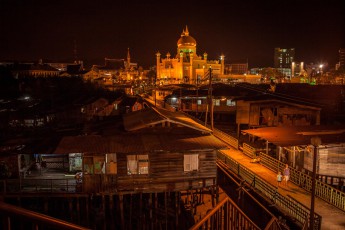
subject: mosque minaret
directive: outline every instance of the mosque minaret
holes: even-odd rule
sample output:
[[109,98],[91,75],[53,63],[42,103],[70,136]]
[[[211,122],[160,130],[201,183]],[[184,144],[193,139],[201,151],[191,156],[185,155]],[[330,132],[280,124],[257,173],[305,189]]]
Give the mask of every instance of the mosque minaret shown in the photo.
[[181,83],[198,84],[206,75],[210,68],[212,68],[212,73],[214,77],[224,74],[224,56],[222,55],[219,60],[208,60],[208,56],[206,52],[201,56],[197,55],[197,42],[193,37],[189,35],[189,31],[187,25],[186,28],[182,31],[181,36],[177,42],[177,53],[174,59],[168,51],[164,59],[158,51],[156,54],[156,63],[157,79],[157,83],[164,84]]

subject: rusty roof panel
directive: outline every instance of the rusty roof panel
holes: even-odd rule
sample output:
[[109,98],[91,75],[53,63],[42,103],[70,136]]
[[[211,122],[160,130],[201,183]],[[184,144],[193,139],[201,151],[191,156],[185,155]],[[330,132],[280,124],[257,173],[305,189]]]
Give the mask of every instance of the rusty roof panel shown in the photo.
[[150,134],[140,133],[134,134],[127,134],[108,137],[102,137],[97,135],[83,136],[68,136],[63,138],[54,152],[56,154],[79,153],[93,153],[97,154],[110,153],[134,153],[160,151],[184,151],[206,149],[221,149],[226,147],[226,145],[218,139],[212,135],[200,135],[190,134],[172,135],[168,133],[163,134],[161,133]]

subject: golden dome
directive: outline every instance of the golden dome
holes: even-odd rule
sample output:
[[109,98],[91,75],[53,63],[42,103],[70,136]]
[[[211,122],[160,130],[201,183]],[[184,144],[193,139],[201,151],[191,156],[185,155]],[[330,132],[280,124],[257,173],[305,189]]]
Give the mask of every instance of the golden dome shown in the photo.
[[186,30],[183,30],[182,35],[181,33],[181,38],[179,39],[177,43],[178,47],[181,46],[196,46],[196,41],[193,37],[189,35],[189,32],[187,27],[186,25]]

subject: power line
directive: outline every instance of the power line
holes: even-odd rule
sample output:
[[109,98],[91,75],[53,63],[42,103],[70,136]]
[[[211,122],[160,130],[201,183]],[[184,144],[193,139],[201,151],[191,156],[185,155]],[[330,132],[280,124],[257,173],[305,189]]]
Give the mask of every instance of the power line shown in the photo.
[[274,93],[267,91],[266,90],[257,88],[252,86],[244,85],[237,85],[237,86],[254,91],[256,91],[262,93],[279,98],[284,98],[282,99],[290,100],[298,102],[300,102],[312,105],[319,107],[322,107],[323,105],[310,101],[309,101],[304,98],[284,94],[275,92]]

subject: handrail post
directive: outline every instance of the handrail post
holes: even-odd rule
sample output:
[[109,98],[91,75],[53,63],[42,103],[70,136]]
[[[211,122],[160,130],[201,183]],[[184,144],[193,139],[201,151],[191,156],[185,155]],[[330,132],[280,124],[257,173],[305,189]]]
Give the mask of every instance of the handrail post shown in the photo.
[[312,184],[311,199],[310,218],[310,229],[313,230],[314,228],[314,217],[315,201],[315,197],[316,171],[317,155],[318,147],[316,147],[320,144],[321,140],[320,138],[316,137],[314,139],[314,136],[311,140],[311,143],[314,147],[313,161],[313,165]]

